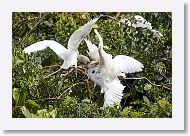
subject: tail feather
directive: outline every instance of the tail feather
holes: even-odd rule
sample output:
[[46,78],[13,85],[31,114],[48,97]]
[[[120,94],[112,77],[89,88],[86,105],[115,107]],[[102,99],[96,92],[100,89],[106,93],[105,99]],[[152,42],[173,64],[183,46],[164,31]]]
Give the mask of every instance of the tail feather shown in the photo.
[[110,83],[108,86],[108,90],[105,92],[104,97],[104,105],[103,105],[104,107],[111,106],[116,105],[114,104],[119,104],[121,101],[123,95],[123,91],[125,87],[125,86],[122,85],[119,80],[116,79],[111,82]]

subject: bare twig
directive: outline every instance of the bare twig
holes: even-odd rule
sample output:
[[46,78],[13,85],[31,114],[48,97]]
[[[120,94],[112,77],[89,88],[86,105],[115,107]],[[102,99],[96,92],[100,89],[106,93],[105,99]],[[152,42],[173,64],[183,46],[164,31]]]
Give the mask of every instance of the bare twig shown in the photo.
[[[87,76],[87,69],[81,66],[77,66],[78,70],[86,76]],[[68,71],[64,74],[60,75],[65,77],[69,74],[72,73],[75,69],[75,67],[70,67],[69,71]],[[44,77],[45,78],[47,78],[58,73],[64,69],[58,69],[58,70]],[[50,66],[46,66],[45,68],[58,67],[60,66],[58,65],[54,65]]]
[[51,68],[56,67],[60,67],[60,65],[52,65],[50,66],[46,66],[43,68]]
[[121,12],[118,12],[115,17],[116,20],[121,14]]
[[20,43],[21,43],[21,48],[25,40],[28,36],[33,30],[42,20],[47,14],[45,14],[40,18],[39,18],[38,22],[34,25],[32,29],[26,34]]
[[65,98],[44,98],[40,99],[33,100],[36,101],[40,101],[53,100],[63,100]]
[[130,80],[131,79],[140,80],[144,79],[148,81],[151,85],[159,87],[162,87],[168,90],[172,90],[172,89],[165,86],[163,86],[168,84],[166,84],[158,85],[151,82],[148,78],[144,77],[139,77],[141,78],[124,78],[128,80],[129,79]]
[[63,70],[61,68],[56,71],[44,77],[45,78],[47,78],[58,73],[59,72]]
[[83,82],[79,82],[79,83],[74,84],[68,88],[62,93],[61,94],[61,95],[56,98],[45,98],[33,100],[36,101],[40,101],[53,100],[64,100],[64,98],[61,98],[66,92],[70,90],[74,87],[80,84],[83,84]]
[[99,16],[104,17],[106,17],[111,19],[115,21],[117,21],[119,20],[115,17],[114,17],[107,15],[102,14]]
[[70,70],[65,73],[66,74],[61,74],[61,77],[66,77],[67,76],[74,71],[74,69],[70,69]]
[[62,94],[64,94],[68,91],[72,89],[74,87],[80,84],[83,84],[83,82],[79,82],[74,84],[68,88],[62,93],[61,94],[61,95],[56,98],[59,99],[64,95]]
[[13,33],[14,33],[23,25],[31,21],[42,17],[33,17],[35,18],[31,18],[27,20],[23,20],[16,23],[13,27]]

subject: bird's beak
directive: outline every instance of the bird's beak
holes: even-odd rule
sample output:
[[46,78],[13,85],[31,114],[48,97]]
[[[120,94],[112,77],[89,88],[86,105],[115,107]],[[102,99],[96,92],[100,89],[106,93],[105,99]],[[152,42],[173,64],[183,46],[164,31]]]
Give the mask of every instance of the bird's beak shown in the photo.
[[103,62],[103,57],[101,52],[102,48],[100,48],[98,49],[99,57],[99,64],[101,67],[104,63]]

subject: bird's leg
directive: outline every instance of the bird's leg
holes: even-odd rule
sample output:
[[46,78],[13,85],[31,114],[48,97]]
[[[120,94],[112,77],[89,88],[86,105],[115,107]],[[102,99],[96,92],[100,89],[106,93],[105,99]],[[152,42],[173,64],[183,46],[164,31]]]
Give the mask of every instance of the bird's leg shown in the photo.
[[75,65],[75,69],[76,79],[77,77],[77,71],[78,73],[77,69],[77,65]]

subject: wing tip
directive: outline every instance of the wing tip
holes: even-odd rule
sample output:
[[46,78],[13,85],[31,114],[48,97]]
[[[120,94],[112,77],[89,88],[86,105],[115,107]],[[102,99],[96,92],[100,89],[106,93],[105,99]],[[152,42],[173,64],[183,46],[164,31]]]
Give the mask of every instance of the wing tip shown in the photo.
[[25,54],[30,54],[32,52],[30,51],[26,48],[21,52],[27,53]]
[[89,23],[95,24],[96,22],[100,17],[101,16],[98,16],[93,19],[89,20],[86,24],[91,24]]

